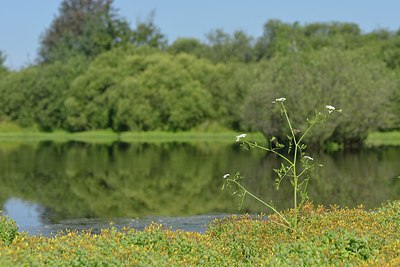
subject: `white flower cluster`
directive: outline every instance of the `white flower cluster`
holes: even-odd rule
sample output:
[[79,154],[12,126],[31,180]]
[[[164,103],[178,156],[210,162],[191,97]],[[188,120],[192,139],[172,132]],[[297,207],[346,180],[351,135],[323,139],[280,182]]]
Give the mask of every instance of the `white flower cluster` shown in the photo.
[[231,175],[228,173],[224,175],[223,178],[225,179],[229,177]]
[[244,138],[248,135],[244,134],[239,134],[241,135],[236,136],[236,142],[240,142],[242,137],[243,138]]
[[278,98],[271,102],[273,103],[273,104],[281,102],[283,102],[287,99],[283,97],[279,98]]
[[328,110],[328,113],[331,113],[336,110],[336,108],[330,105],[326,105],[326,109]]
[[312,157],[305,155],[307,156],[302,157],[305,159],[313,161],[314,159]]

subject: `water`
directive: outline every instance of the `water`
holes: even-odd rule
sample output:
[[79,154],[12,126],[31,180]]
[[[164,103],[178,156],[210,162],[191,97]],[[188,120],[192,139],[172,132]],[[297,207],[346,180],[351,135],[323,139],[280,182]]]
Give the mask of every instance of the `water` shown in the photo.
[[[245,178],[243,181],[250,190],[267,201],[272,200],[280,210],[291,206],[292,193],[290,185],[284,182],[280,190],[276,191],[274,187],[274,173],[271,169],[280,165],[277,159],[260,151],[244,151],[237,144],[203,143],[161,143],[157,144],[137,143],[115,143],[111,145],[76,143],[57,143],[46,142],[24,144],[0,143],[0,203],[2,210],[16,221],[21,230],[33,234],[50,235],[66,228],[79,229],[91,229],[95,232],[107,227],[112,220],[117,227],[130,226],[140,230],[153,221],[177,229],[204,232],[209,221],[234,213],[257,213],[265,211],[264,207],[250,198],[245,200],[242,210],[238,211],[239,198],[232,196],[233,190],[221,191],[222,177],[225,173],[234,174],[238,169]],[[309,194],[314,203],[327,205],[334,204],[352,207],[362,204],[368,208],[378,207],[386,201],[400,199],[400,147],[389,147],[380,149],[368,149],[327,154],[309,152],[315,161],[325,166],[316,170],[309,186]]]

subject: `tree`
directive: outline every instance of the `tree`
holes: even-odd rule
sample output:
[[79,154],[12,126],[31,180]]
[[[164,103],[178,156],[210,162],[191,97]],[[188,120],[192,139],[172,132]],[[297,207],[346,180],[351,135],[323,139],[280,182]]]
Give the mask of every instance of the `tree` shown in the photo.
[[165,37],[161,32],[159,28],[155,25],[154,21],[155,13],[153,10],[148,16],[146,20],[144,21],[139,20],[137,21],[135,30],[132,33],[131,39],[131,43],[137,46],[141,46],[146,45],[155,48],[165,48],[167,44],[167,41]]
[[298,125],[298,130],[303,131],[308,125],[306,118],[312,118],[316,109],[321,110],[325,109],[325,105],[332,105],[337,108],[343,109],[343,113],[334,121],[328,121],[323,127],[313,130],[307,141],[317,145],[323,145],[328,139],[351,145],[361,143],[367,136],[368,132],[386,127],[391,114],[390,100],[396,89],[396,81],[382,62],[363,57],[356,51],[344,51],[330,48],[326,48],[312,52],[300,52],[295,54],[283,56],[277,56],[271,61],[260,63],[258,70],[262,73],[247,98],[244,110],[243,123],[252,129],[261,131],[268,137],[275,136],[284,139],[286,130],[279,113],[270,102],[277,98],[286,97],[287,105],[296,109],[290,116],[294,125]]
[[278,54],[285,55],[302,51],[308,51],[321,49],[325,47],[332,47],[339,48],[344,50],[357,48],[363,45],[361,37],[361,31],[357,24],[351,23],[341,23],[337,22],[329,23],[314,23],[306,25],[301,25],[297,22],[293,23],[294,24],[285,23],[279,20],[269,20],[264,24],[263,35],[258,38],[255,47],[255,52],[257,60],[264,59],[270,59]]
[[50,27],[41,37],[39,53],[39,61],[45,63],[51,62],[64,59],[74,55],[82,55],[88,57],[93,57],[118,45],[130,41],[131,31],[128,23],[123,19],[119,18],[115,10],[112,6],[113,0],[63,0],[59,10],[59,14],[53,21]]
[[0,50],[0,77],[3,74],[8,72],[8,70],[5,65],[5,63],[6,57],[4,53]]
[[210,48],[206,45],[201,43],[198,39],[192,38],[178,38],[168,47],[167,51],[173,54],[185,53],[195,55],[200,58],[202,57],[205,58],[209,53]]
[[235,31],[232,36],[221,29],[217,29],[210,32],[206,35],[210,46],[210,53],[209,57],[212,61],[217,62],[226,62],[231,61],[244,62],[248,62],[252,61],[253,57],[253,45],[252,38],[242,31]]
[[268,59],[272,58],[275,54],[281,53],[286,54],[290,52],[297,51],[296,31],[299,25],[296,22],[293,26],[289,24],[281,22],[280,20],[269,20],[264,24],[263,31],[263,36],[259,37],[256,43],[255,47],[257,60],[264,58]]
[[71,81],[86,68],[86,62],[81,58],[73,58],[68,61],[30,67],[17,72],[12,72],[0,80],[0,115],[1,119],[13,121],[24,127],[31,127],[37,125],[42,130],[48,130],[61,129],[64,125],[66,114],[64,106],[64,101],[70,86]]
[[110,128],[116,131],[137,130],[163,130],[172,131],[187,130],[215,117],[213,109],[221,104],[213,99],[214,94],[221,93],[216,86],[221,69],[207,61],[186,54],[172,55],[146,47],[141,47],[134,49],[120,48],[101,55],[92,62],[88,70],[74,81],[69,96],[65,102],[67,113],[68,130],[75,131]]

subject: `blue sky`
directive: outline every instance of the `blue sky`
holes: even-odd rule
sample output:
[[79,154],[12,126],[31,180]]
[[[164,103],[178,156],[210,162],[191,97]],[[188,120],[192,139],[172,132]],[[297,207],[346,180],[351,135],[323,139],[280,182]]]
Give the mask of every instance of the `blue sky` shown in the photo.
[[[273,1],[263,0],[203,0],[199,1],[191,0],[114,0],[114,6],[119,10],[119,14],[126,18],[134,25],[138,18],[145,19],[152,10],[156,11],[155,23],[167,37],[170,43],[178,37],[194,37],[203,40],[206,33],[213,29],[220,28],[228,32],[236,30],[242,30],[255,37],[260,36],[262,32],[262,26],[268,19],[277,19],[291,23],[297,21],[303,24],[315,22],[329,22],[336,21],[357,23],[365,33],[376,29],[383,28],[395,31],[400,28],[400,1],[392,0],[325,0],[277,0]],[[40,36],[51,23],[54,17],[58,14],[58,10],[61,0],[1,0],[0,17],[0,48],[7,56],[6,65],[13,69],[18,69],[34,62],[37,54]]]

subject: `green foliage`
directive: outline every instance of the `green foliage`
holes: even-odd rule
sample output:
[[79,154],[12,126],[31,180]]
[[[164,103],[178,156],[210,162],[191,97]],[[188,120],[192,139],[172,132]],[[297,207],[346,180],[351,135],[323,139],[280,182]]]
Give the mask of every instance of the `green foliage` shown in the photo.
[[272,262],[272,265],[289,265],[310,266],[333,265],[339,262],[349,262],[366,261],[375,258],[378,254],[382,244],[379,244],[374,247],[370,245],[369,236],[366,237],[358,235],[351,231],[349,232],[345,230],[340,230],[332,232],[327,232],[319,236],[310,239],[305,242],[301,241],[276,246],[276,254]]
[[288,99],[290,106],[296,106],[296,111],[289,113],[294,125],[303,133],[309,123],[303,118],[311,118],[315,113],[314,107],[318,110],[324,109],[326,104],[340,107],[345,113],[336,119],[326,123],[324,127],[313,131],[304,141],[316,145],[322,145],[329,140],[352,145],[361,143],[367,136],[367,132],[383,128],[390,124],[389,120],[393,118],[393,110],[391,110],[391,98],[396,88],[396,81],[381,62],[368,60],[355,51],[341,51],[334,49],[324,49],[319,51],[306,53],[302,52],[276,57],[270,61],[259,63],[260,78],[254,82],[253,88],[246,101],[243,114],[243,124],[253,130],[260,130],[267,136],[276,136],[281,140],[285,139],[287,129],[277,112],[273,112],[274,108],[270,101],[283,95]]
[[[270,20],[265,23],[262,35],[258,37],[250,36],[242,31],[227,33],[220,29],[208,32],[205,43],[193,38],[180,38],[169,46],[164,35],[154,22],[154,11],[144,21],[138,20],[135,28],[131,29],[128,22],[114,9],[112,0],[63,0],[60,6],[60,12],[41,38],[39,58],[39,64],[16,72],[9,72],[4,66],[4,53],[0,53],[0,120],[13,122],[25,127],[38,127],[42,130],[50,131],[61,128],[70,131],[102,129],[145,131],[152,130],[178,131],[198,128],[202,125],[214,124],[238,131],[251,129],[260,130],[269,135],[279,135],[287,130],[272,115],[270,103],[264,101],[285,95],[299,106],[299,112],[293,114],[294,122],[303,129],[307,124],[299,118],[310,117],[315,113],[310,107],[322,108],[323,102],[316,103],[316,98],[343,107],[347,114],[309,137],[307,141],[317,145],[323,145],[327,142],[360,144],[370,131],[378,130],[383,131],[400,129],[400,102],[398,59],[399,34],[383,30],[363,34],[357,24],[340,22],[301,24]],[[82,57],[89,61],[90,69],[85,71],[86,63],[82,63]],[[75,71],[70,60],[75,60],[78,67]],[[59,70],[67,75],[59,75]]]
[[396,36],[386,40],[383,43],[381,47],[381,55],[383,59],[383,60],[387,65],[389,68],[394,69],[398,69],[400,66],[400,54],[399,50],[400,46],[400,34],[397,34]]
[[51,25],[42,36],[39,54],[39,61],[45,63],[68,59],[70,57],[79,55],[91,58],[118,45],[124,44],[130,41],[131,31],[128,22],[118,17],[116,11],[112,6],[112,0],[103,0],[99,1],[89,0],[64,0],[61,4],[59,14],[53,21]]
[[[286,107],[284,103],[286,99],[282,97],[276,99],[271,103],[279,105],[281,114],[289,127],[289,132],[287,135],[287,148],[273,136],[269,140],[269,144],[265,146],[260,145],[256,142],[246,140],[246,134],[238,135],[236,141],[241,142],[243,147],[248,150],[256,148],[279,157],[282,161],[279,168],[273,169],[277,176],[275,183],[277,189],[279,189],[281,182],[285,179],[289,179],[293,189],[293,200],[294,220],[290,221],[286,218],[271,204],[267,203],[249,191],[243,186],[241,180],[242,178],[238,172],[232,179],[229,174],[225,174],[223,178],[225,179],[223,189],[227,186],[230,187],[232,183],[238,190],[234,193],[241,197],[241,205],[243,204],[245,196],[248,195],[255,199],[271,210],[284,221],[279,224],[297,233],[298,229],[298,215],[300,207],[308,198],[308,185],[310,178],[310,172],[314,170],[315,166],[313,163],[314,159],[305,153],[307,146],[303,141],[309,132],[319,124],[325,121],[328,115],[336,111],[335,107],[328,105],[326,107],[327,111],[323,113],[316,111],[313,119],[307,119],[309,126],[301,133],[298,132],[288,115]],[[287,156],[281,151],[285,148],[287,152]]]
[[270,59],[279,55],[288,55],[302,51],[308,52],[326,47],[330,47],[345,50],[357,48],[363,45],[361,31],[358,25],[350,23],[314,23],[302,26],[297,22],[292,24],[286,23],[279,20],[269,20],[264,24],[263,35],[258,38],[254,48],[257,59]]
[[253,59],[253,38],[249,36],[243,31],[235,31],[232,36],[220,29],[218,29],[207,33],[207,38],[210,46],[208,56],[212,61],[217,62],[251,62]]
[[2,244],[6,245],[10,245],[15,238],[18,234],[18,226],[15,224],[17,223],[7,216],[2,215],[0,210],[0,245]]
[[[68,231],[51,238],[36,236],[18,235],[12,244],[0,250],[0,266],[30,265],[73,266],[88,265],[92,266],[103,265],[132,265],[145,266],[149,265],[166,266],[262,266],[266,265],[279,266],[383,266],[397,266],[400,262],[400,249],[397,212],[399,203],[394,201],[375,212],[367,212],[361,208],[351,209],[340,209],[333,206],[329,211],[322,207],[315,208],[310,204],[305,205],[301,212],[300,228],[302,232],[298,238],[272,223],[278,218],[272,216],[266,220],[262,217],[254,218],[247,216],[226,218],[212,222],[205,234],[179,231],[175,232],[156,224],[151,224],[143,232],[124,227],[120,232],[113,226],[98,233]],[[284,212],[289,215],[294,213],[290,210]]]
[[123,47],[129,44],[133,44],[137,46],[148,46],[156,48],[161,48],[165,47],[167,42],[165,37],[154,23],[154,12],[151,13],[145,21],[138,21],[135,29],[131,29],[127,20],[119,16],[117,11],[113,6],[113,0],[103,0],[99,1],[89,0],[65,0],[61,3],[59,14],[53,21],[51,25],[42,36],[39,54],[39,61],[43,63],[53,62],[59,60],[65,60],[74,56],[84,56],[91,59],[102,53],[110,50],[116,47]]
[[167,44],[167,40],[165,36],[161,32],[159,28],[154,24],[155,11],[152,11],[148,16],[145,21],[137,20],[136,27],[134,31],[132,31],[131,38],[131,43],[137,46],[147,46],[155,48],[160,48],[160,49],[164,48]]
[[66,113],[64,109],[64,102],[71,82],[76,76],[86,68],[86,62],[81,58],[73,58],[64,62],[57,62],[43,66],[33,66],[18,72],[13,72],[0,80],[0,93],[3,97],[0,100],[0,115],[3,121],[10,120],[19,124],[24,127],[38,125],[40,129],[45,130],[59,129],[63,127],[65,121]]
[[198,40],[194,38],[177,38],[169,47],[168,45],[167,51],[170,53],[174,54],[185,53],[193,55],[195,55],[200,58],[202,57],[206,58],[208,53],[209,49],[207,45],[203,44]]
[[69,97],[66,101],[68,130],[76,131],[112,127],[115,131],[138,130],[167,130],[172,131],[187,130],[217,116],[221,116],[223,112],[218,107],[230,105],[228,101],[224,99],[226,95],[220,90],[222,73],[227,72],[223,66],[215,65],[186,54],[171,55],[154,51],[147,48],[139,49],[114,50],[97,58],[91,65],[87,72],[76,79],[72,85]]
[[4,64],[6,59],[6,55],[0,50],[0,77],[5,74],[8,73],[8,70]]

